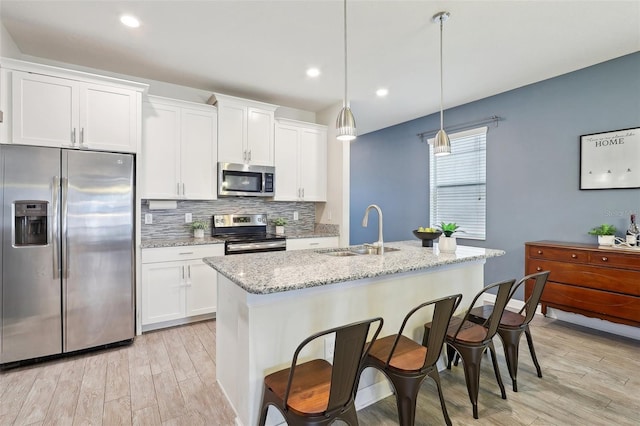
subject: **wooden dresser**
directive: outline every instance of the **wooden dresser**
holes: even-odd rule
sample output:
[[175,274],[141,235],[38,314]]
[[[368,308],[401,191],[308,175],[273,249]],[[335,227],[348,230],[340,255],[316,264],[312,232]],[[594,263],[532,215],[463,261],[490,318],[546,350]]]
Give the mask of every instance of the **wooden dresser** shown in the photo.
[[[624,249],[602,248],[594,244],[567,243],[550,241],[525,242],[525,274],[530,274],[549,269],[550,275],[541,299],[542,311],[545,315],[548,307],[633,326],[640,326],[640,251],[628,251]],[[528,298],[533,288],[533,283],[527,282],[524,295]]]

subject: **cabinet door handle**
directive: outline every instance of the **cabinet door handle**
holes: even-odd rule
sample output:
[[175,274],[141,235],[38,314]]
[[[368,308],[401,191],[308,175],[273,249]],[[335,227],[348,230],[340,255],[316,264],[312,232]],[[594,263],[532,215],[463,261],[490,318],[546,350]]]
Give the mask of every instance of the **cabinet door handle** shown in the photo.
[[572,254],[571,256],[574,260],[575,258],[576,260],[577,256],[576,254]]
[[180,193],[180,184],[181,183],[177,182],[177,194],[179,197]]
[[243,150],[243,159],[246,163],[247,159],[247,151],[245,150]]
[[72,133],[72,141],[71,139],[72,146],[75,146],[76,140],[76,128],[73,128]]
[[185,269],[183,265],[182,267],[182,278],[183,282],[185,278]]
[[252,153],[252,152],[250,149],[248,152],[248,160],[251,161]]
[[305,194],[304,188],[302,188],[302,198],[304,198],[304,192]]
[[191,272],[190,265],[188,265],[188,277],[190,281],[191,278]]
[[182,183],[182,195],[185,196],[186,196],[186,187],[185,183]]
[[602,261],[606,262],[607,260],[608,262],[608,258],[603,256],[602,259]]
[[84,128],[81,128],[80,133],[80,146],[83,146],[84,142]]

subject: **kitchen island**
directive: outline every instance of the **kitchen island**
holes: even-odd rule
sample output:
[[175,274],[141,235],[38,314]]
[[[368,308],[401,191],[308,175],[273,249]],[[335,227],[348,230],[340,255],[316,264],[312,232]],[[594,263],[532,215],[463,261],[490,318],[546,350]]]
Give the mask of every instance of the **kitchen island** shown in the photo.
[[[313,333],[350,322],[380,316],[384,318],[383,336],[397,332],[405,313],[424,301],[456,293],[463,293],[462,307],[484,286],[483,266],[487,258],[504,255],[504,251],[460,246],[454,254],[440,254],[436,245],[432,248],[421,247],[419,240],[384,244],[398,250],[379,255],[334,256],[336,249],[320,250],[287,251],[205,258],[205,262],[218,271],[218,304],[216,334],[216,356],[217,379],[238,415],[237,423],[246,426],[257,424],[264,375],[289,366],[294,350],[300,342]],[[358,409],[390,395],[390,388],[384,377],[370,369],[363,374],[356,400]],[[329,357],[327,342],[319,342],[307,352],[306,357]],[[418,318],[406,328],[418,336],[424,322],[430,320],[430,313]],[[271,409],[267,424],[278,424],[282,419],[276,410]]]

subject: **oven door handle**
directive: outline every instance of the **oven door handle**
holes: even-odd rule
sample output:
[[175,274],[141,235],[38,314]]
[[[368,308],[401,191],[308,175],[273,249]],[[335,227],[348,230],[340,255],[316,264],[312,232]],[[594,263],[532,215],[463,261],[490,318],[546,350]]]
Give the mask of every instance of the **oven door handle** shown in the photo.
[[282,241],[269,242],[253,243],[245,243],[247,244],[238,243],[228,244],[226,248],[228,253],[231,253],[241,251],[255,250],[262,251],[270,249],[278,249],[286,247],[286,243],[283,239]]

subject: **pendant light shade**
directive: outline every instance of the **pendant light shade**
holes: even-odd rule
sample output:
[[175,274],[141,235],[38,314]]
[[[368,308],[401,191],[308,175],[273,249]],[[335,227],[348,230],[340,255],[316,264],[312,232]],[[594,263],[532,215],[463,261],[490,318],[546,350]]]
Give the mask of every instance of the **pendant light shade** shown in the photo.
[[349,105],[347,94],[347,1],[344,0],[344,57],[345,73],[344,77],[345,79],[343,107],[338,115],[336,123],[337,137],[338,140],[349,141],[356,139],[357,133],[355,119]]
[[337,118],[336,124],[337,134],[337,140],[350,141],[356,138],[357,134],[355,120],[351,110],[348,106],[344,106],[341,110]]
[[436,135],[434,140],[433,147],[434,155],[439,156],[446,155],[451,153],[451,147],[450,140],[447,134],[444,130],[439,130]]
[[442,45],[443,24],[450,16],[449,12],[440,12],[433,16],[433,21],[440,24],[440,129],[436,135],[433,148],[435,156],[441,156],[451,154],[451,147],[450,140],[443,127],[443,63],[442,54],[443,50]]

